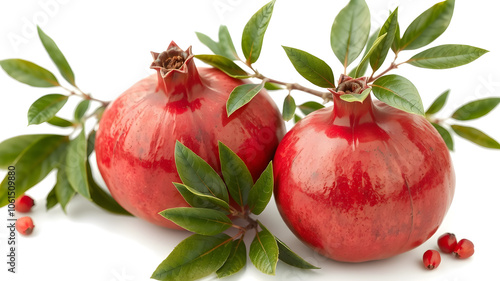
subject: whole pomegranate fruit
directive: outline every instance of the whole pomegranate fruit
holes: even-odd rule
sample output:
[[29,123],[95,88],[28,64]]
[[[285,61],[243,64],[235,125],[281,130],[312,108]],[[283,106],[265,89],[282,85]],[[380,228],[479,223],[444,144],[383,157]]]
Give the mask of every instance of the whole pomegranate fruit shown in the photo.
[[181,182],[176,169],[173,150],[177,139],[205,160],[220,174],[220,167],[218,153],[219,140],[237,153],[247,165],[255,180],[272,159],[279,142],[285,134],[285,126],[278,109],[267,93],[263,90],[250,102],[228,117],[226,109],[226,102],[232,90],[247,81],[235,79],[214,68],[196,68],[190,47],[185,52],[172,42],[166,51],[159,54],[153,52],[154,61],[151,66],[158,73],[139,81],[108,106],[101,119],[96,137],[95,147],[98,167],[112,195],[122,207],[134,215],[161,226],[177,229],[182,229],[157,213],[168,208],[189,206],[171,182]]
[[451,203],[454,192],[455,176],[447,147],[438,133],[425,118],[396,109],[378,101],[373,101],[369,95],[363,102],[346,102],[339,97],[344,94],[357,94],[367,87],[365,78],[357,79],[345,78],[333,94],[334,106],[316,111],[299,122],[287,133],[278,147],[274,160],[275,197],[280,213],[289,227],[300,239],[325,256],[338,261],[357,262],[387,258],[406,251],[420,245],[435,233]]

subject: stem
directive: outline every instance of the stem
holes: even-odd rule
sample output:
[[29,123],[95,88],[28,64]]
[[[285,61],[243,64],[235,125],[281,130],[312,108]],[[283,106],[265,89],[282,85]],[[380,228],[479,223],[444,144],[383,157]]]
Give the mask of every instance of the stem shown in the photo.
[[301,85],[297,83],[289,83],[269,78],[259,73],[257,73],[251,77],[263,80],[265,80],[268,82],[285,86],[289,90],[297,90],[305,92],[314,95],[323,99],[327,102],[332,100],[331,96],[330,98],[331,93],[327,92],[323,92],[308,88]]
[[65,87],[61,85],[60,87],[67,91],[72,95],[78,96],[84,99],[93,101],[101,103],[103,106],[107,107],[110,103],[110,101],[104,101],[93,97],[88,94],[85,93],[78,88],[77,87],[77,91],[74,91]]

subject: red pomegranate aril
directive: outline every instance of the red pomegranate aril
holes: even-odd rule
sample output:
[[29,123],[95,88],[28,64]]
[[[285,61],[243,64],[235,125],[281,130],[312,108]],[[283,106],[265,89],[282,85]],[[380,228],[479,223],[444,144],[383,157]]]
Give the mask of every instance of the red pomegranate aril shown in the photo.
[[27,195],[23,195],[15,201],[15,209],[17,212],[26,213],[32,210],[30,209],[35,205],[34,201],[31,197]]
[[474,245],[470,240],[466,239],[461,239],[457,244],[454,250],[453,251],[453,255],[458,258],[461,259],[465,259],[471,257],[474,253]]
[[457,240],[455,235],[452,233],[445,233],[438,238],[438,245],[440,249],[443,253],[452,253],[454,250],[457,244]]
[[434,268],[438,267],[441,261],[441,257],[439,252],[435,250],[427,250],[423,255],[423,263],[426,268],[430,270],[434,269]]
[[16,228],[19,233],[23,235],[29,235],[32,233],[35,226],[34,227],[33,221],[30,216],[27,216],[17,219],[16,224]]
[[182,229],[157,213],[175,207],[189,206],[171,182],[182,182],[177,173],[174,156],[176,140],[178,140],[206,161],[221,175],[218,153],[218,141],[222,142],[243,159],[255,181],[272,159],[279,142],[285,134],[285,126],[279,110],[265,90],[261,91],[250,102],[228,117],[226,109],[226,103],[230,94],[234,88],[250,81],[232,78],[216,68],[197,68],[190,48],[184,52],[173,41],[165,52],[152,54],[154,60],[151,66],[157,73],[139,81],[109,105],[104,112],[97,131],[95,148],[98,168],[111,194],[122,207],[134,215],[159,225],[176,229]]

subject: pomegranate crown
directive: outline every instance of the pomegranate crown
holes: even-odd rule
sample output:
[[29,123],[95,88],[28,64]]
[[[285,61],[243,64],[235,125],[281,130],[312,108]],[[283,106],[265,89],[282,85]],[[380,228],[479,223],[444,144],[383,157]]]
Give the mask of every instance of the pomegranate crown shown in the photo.
[[186,51],[183,51],[173,40],[166,50],[161,53],[151,52],[154,59],[150,67],[152,69],[159,70],[162,78],[165,78],[168,73],[173,70],[185,73],[187,70],[186,64],[194,57],[192,53],[192,49],[191,45]]

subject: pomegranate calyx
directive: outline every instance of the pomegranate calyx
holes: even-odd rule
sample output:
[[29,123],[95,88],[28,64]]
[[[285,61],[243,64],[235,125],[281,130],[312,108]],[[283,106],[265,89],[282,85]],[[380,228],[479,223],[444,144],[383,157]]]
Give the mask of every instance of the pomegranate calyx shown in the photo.
[[188,60],[192,60],[193,56],[191,47],[184,51],[174,42],[172,41],[166,51],[160,52],[162,53],[151,52],[154,59],[150,67],[152,69],[160,70],[159,71],[162,77],[165,78],[168,73],[173,70],[177,70],[181,72],[186,72],[186,68],[185,65],[187,64]]
[[356,78],[352,78],[346,75],[342,74],[340,78],[338,87],[333,92],[333,88],[329,90],[334,94],[342,95],[347,94],[361,94],[364,90],[368,88],[367,83],[367,78],[365,77]]

